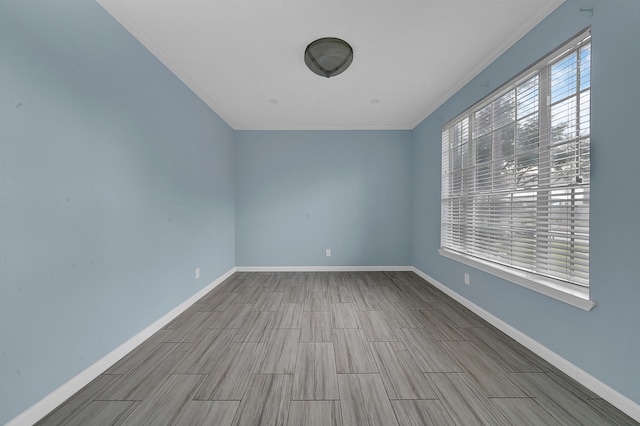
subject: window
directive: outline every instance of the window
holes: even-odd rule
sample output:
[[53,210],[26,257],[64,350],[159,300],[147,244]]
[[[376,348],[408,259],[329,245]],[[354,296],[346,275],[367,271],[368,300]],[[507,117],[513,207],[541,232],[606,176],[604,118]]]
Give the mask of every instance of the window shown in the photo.
[[589,271],[590,116],[590,81],[591,35],[587,30],[445,125],[442,132],[442,148],[441,253],[445,255],[518,283],[578,305],[594,306],[588,299]]

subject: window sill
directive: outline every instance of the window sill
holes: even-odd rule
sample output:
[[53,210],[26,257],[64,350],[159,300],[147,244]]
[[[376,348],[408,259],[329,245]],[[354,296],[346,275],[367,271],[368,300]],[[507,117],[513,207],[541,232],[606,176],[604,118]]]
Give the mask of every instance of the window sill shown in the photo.
[[543,281],[536,279],[529,278],[525,272],[519,274],[507,268],[502,268],[492,263],[469,257],[460,254],[440,247],[439,253],[443,256],[475,268],[524,287],[589,312],[597,303],[589,299],[589,290],[580,288],[567,288],[567,286],[550,281]]

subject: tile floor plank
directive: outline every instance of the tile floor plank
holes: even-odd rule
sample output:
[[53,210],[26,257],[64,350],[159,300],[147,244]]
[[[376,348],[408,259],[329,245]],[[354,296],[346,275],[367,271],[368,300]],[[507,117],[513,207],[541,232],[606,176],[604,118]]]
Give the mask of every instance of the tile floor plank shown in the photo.
[[210,326],[210,328],[222,328],[227,329],[240,328],[245,319],[251,312],[254,306],[250,304],[233,304],[223,312],[214,320]]
[[319,342],[321,343],[300,343],[298,346],[298,352],[296,366],[293,383],[292,400],[338,400],[339,396],[333,343]]
[[339,401],[294,401],[290,402],[290,408],[288,422],[288,426],[343,426],[340,404]]
[[172,333],[163,338],[163,342],[170,342],[178,343],[191,342],[195,343],[199,342],[208,331],[212,323],[216,321],[221,314],[221,312],[197,312],[191,316],[190,321],[181,325],[174,329]]
[[305,298],[304,307],[304,311],[329,311],[330,300],[329,298],[328,291],[308,291]]
[[529,398],[494,398],[490,401],[496,405],[510,422],[515,425],[522,425],[526,424],[552,426],[561,426],[566,424],[552,413],[548,412],[533,399]]
[[330,312],[316,311],[311,312],[303,312],[300,340],[302,342],[332,342],[331,316]]
[[438,341],[424,329],[401,329],[395,331],[411,354],[422,372],[464,372],[463,368],[440,346]]
[[303,304],[306,298],[307,290],[306,286],[288,286],[286,290],[284,291],[284,295],[281,303],[285,304],[294,303],[298,303]]
[[255,282],[248,281],[245,285],[239,288],[236,293],[237,295],[234,304],[245,305],[251,304],[255,304],[266,291],[267,293],[267,288],[258,286],[255,285]]
[[303,308],[303,304],[299,303],[282,303],[279,308],[272,324],[272,328],[300,328],[302,319]]
[[294,374],[300,333],[300,329],[272,329],[264,341],[259,343],[256,349],[256,357],[257,363],[256,372],[264,374]]
[[432,311],[417,311],[414,316],[415,319],[419,321],[426,330],[438,340],[466,340],[466,337],[461,334],[457,329],[458,328],[454,326],[439,312],[434,310]]
[[387,396],[382,380],[378,374],[340,374],[338,377],[343,423],[346,426],[388,426],[399,425],[390,402]]
[[412,272],[353,272],[236,272],[135,349],[36,424],[41,425],[105,424],[250,425],[288,425],[295,426],[454,424],[465,425],[555,424],[572,425],[640,425],[621,412]]
[[439,399],[443,404],[449,414],[456,424],[463,425],[502,425],[506,426],[511,424],[504,414],[488,399],[465,373],[425,373],[430,379],[433,384]]
[[636,422],[630,417],[626,414],[613,406],[609,403],[603,399],[599,398],[589,399],[589,406],[599,413],[601,417],[605,418],[613,424],[620,425],[636,425],[640,424],[640,423]]
[[292,384],[292,376],[288,374],[254,374],[249,384],[247,392],[240,404],[233,422],[232,426],[253,426],[257,425],[266,426],[286,426],[288,420],[289,408]]
[[153,357],[149,358],[149,362],[143,364],[129,373],[122,376],[120,380],[111,387],[96,398],[98,400],[115,400],[126,401],[143,400],[148,396],[159,383],[163,381],[166,377],[175,367],[180,360],[185,357],[184,353],[174,351],[179,344],[165,343],[162,348],[155,353]]
[[179,419],[174,426],[208,426],[212,425],[219,426],[230,426],[233,420],[240,402],[241,401],[190,401],[184,408]]
[[81,390],[77,392],[74,396],[63,403],[42,419],[35,425],[61,425],[66,423],[81,411],[97,397],[101,393],[109,388],[122,377],[119,375],[110,375],[104,374],[99,376],[88,384]]
[[331,311],[332,328],[359,328],[360,324],[358,318],[356,305],[353,303],[332,303],[330,307]]
[[210,329],[200,342],[199,342],[177,363],[172,372],[177,374],[200,373],[210,365],[214,365],[226,350],[229,344],[230,345],[237,330],[233,329]]
[[400,292],[385,285],[378,285],[373,288],[372,291],[379,303],[397,303],[401,301],[401,294]]
[[131,414],[122,425],[129,426],[138,426],[142,424],[155,425],[170,425],[179,418],[184,407],[191,400],[193,395],[202,382],[205,376],[198,374],[177,374],[167,376]]
[[513,373],[512,375],[518,383],[519,383],[548,411],[567,424],[593,424],[596,418],[599,425],[614,425],[615,423],[609,419],[602,416],[586,402],[559,384],[545,373]]
[[[204,305],[202,302],[203,299],[201,299],[195,303],[188,308],[184,311],[177,317],[170,321],[169,323],[162,327],[162,330],[174,330],[179,327],[190,322],[192,316],[199,312]],[[204,297],[208,297],[213,291],[204,296]]]
[[555,369],[547,372],[545,374],[557,384],[563,387],[581,399],[587,401],[591,399],[595,399],[599,398],[599,396],[579,383],[577,383],[565,374],[559,372],[559,371]]
[[424,328],[419,319],[416,319],[412,312],[403,309],[401,304],[395,303],[382,303],[380,304],[384,311],[384,316],[388,324],[393,328]]
[[541,372],[548,372],[557,371],[556,367],[553,366],[548,362],[536,354],[531,351],[521,344],[515,341],[507,342],[506,343],[511,349],[514,352],[523,358],[523,363],[527,362],[531,364]]
[[112,426],[121,425],[130,414],[136,409],[140,402],[136,401],[93,401],[75,416],[64,423],[65,426]]
[[360,289],[351,290],[351,295],[356,305],[358,310],[363,311],[369,310],[378,311],[382,310],[379,303],[372,295]]
[[369,341],[398,341],[399,339],[392,328],[388,323],[383,311],[358,311],[358,318],[362,329],[363,329],[366,336]]
[[361,329],[333,329],[334,343],[334,347],[336,358],[336,364],[337,372],[345,374],[350,373],[364,374],[367,373],[378,373],[379,371],[374,357],[365,335]]
[[258,342],[263,341],[268,331],[271,327],[275,318],[275,312],[251,312],[245,319],[236,333],[236,336],[242,336],[242,342]]
[[466,336],[482,351],[501,365],[507,372],[541,372],[539,367],[528,359],[523,357],[517,352],[513,348],[510,344],[499,338],[498,334],[486,328],[468,328],[460,330],[462,335]]
[[475,316],[469,313],[470,312],[456,302],[450,302],[448,303],[435,303],[431,305],[442,314],[457,327],[461,328],[476,327],[482,327],[484,324]]
[[220,293],[213,291],[208,294],[201,300],[202,304],[198,310],[204,312],[223,312],[227,310],[231,305],[236,303],[239,298],[239,293]]
[[208,369],[202,372],[207,373],[206,377],[195,396],[195,400],[215,400],[219,401],[232,400],[241,400],[251,375],[255,370],[256,366],[255,351],[258,343],[231,343],[220,359]]
[[158,348],[159,345],[163,344],[167,337],[173,334],[173,330],[169,330],[161,329],[149,339],[133,350],[105,371],[104,374],[125,374],[143,363],[148,362],[148,360]]
[[253,306],[252,310],[255,311],[266,312],[273,311],[273,312],[277,311],[280,304],[284,296],[284,292],[277,292],[270,291],[263,293],[257,301]]
[[455,424],[445,408],[439,400],[393,400],[391,403],[397,418],[400,425],[405,426],[455,426]]
[[329,289],[329,298],[331,303],[353,303],[354,299],[352,294],[348,287],[343,285],[337,286],[331,286]]
[[482,351],[471,341],[444,341],[439,343],[460,366],[469,374],[488,397],[513,397],[517,398],[530,396],[511,377],[510,373],[506,372],[501,365],[497,363]]
[[420,298],[413,295],[411,291],[407,291],[407,289],[403,289],[402,294],[398,303],[403,306],[404,309],[408,311],[421,311],[434,310],[430,302],[427,302]]
[[404,345],[398,342],[372,342],[371,345],[378,367],[379,371],[390,400],[399,399],[437,399],[437,395],[429,382],[428,378],[424,376]]

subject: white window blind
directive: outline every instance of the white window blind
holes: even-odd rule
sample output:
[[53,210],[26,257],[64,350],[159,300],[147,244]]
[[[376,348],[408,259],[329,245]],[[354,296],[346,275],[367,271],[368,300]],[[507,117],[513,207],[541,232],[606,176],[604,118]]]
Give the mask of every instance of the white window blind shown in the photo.
[[591,40],[590,31],[586,31],[533,66],[443,127],[442,137],[441,248],[541,282],[553,282],[559,286],[589,288],[590,106],[590,80]]

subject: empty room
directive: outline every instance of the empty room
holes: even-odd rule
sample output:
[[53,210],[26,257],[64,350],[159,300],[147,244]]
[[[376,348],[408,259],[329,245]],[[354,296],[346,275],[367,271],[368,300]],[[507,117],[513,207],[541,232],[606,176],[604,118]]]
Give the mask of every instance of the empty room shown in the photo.
[[634,266],[640,260],[639,192],[635,185],[640,147],[637,126],[640,92],[640,3],[636,0],[352,0],[323,2],[315,0],[0,0],[0,425],[629,425],[640,424],[640,284]]

